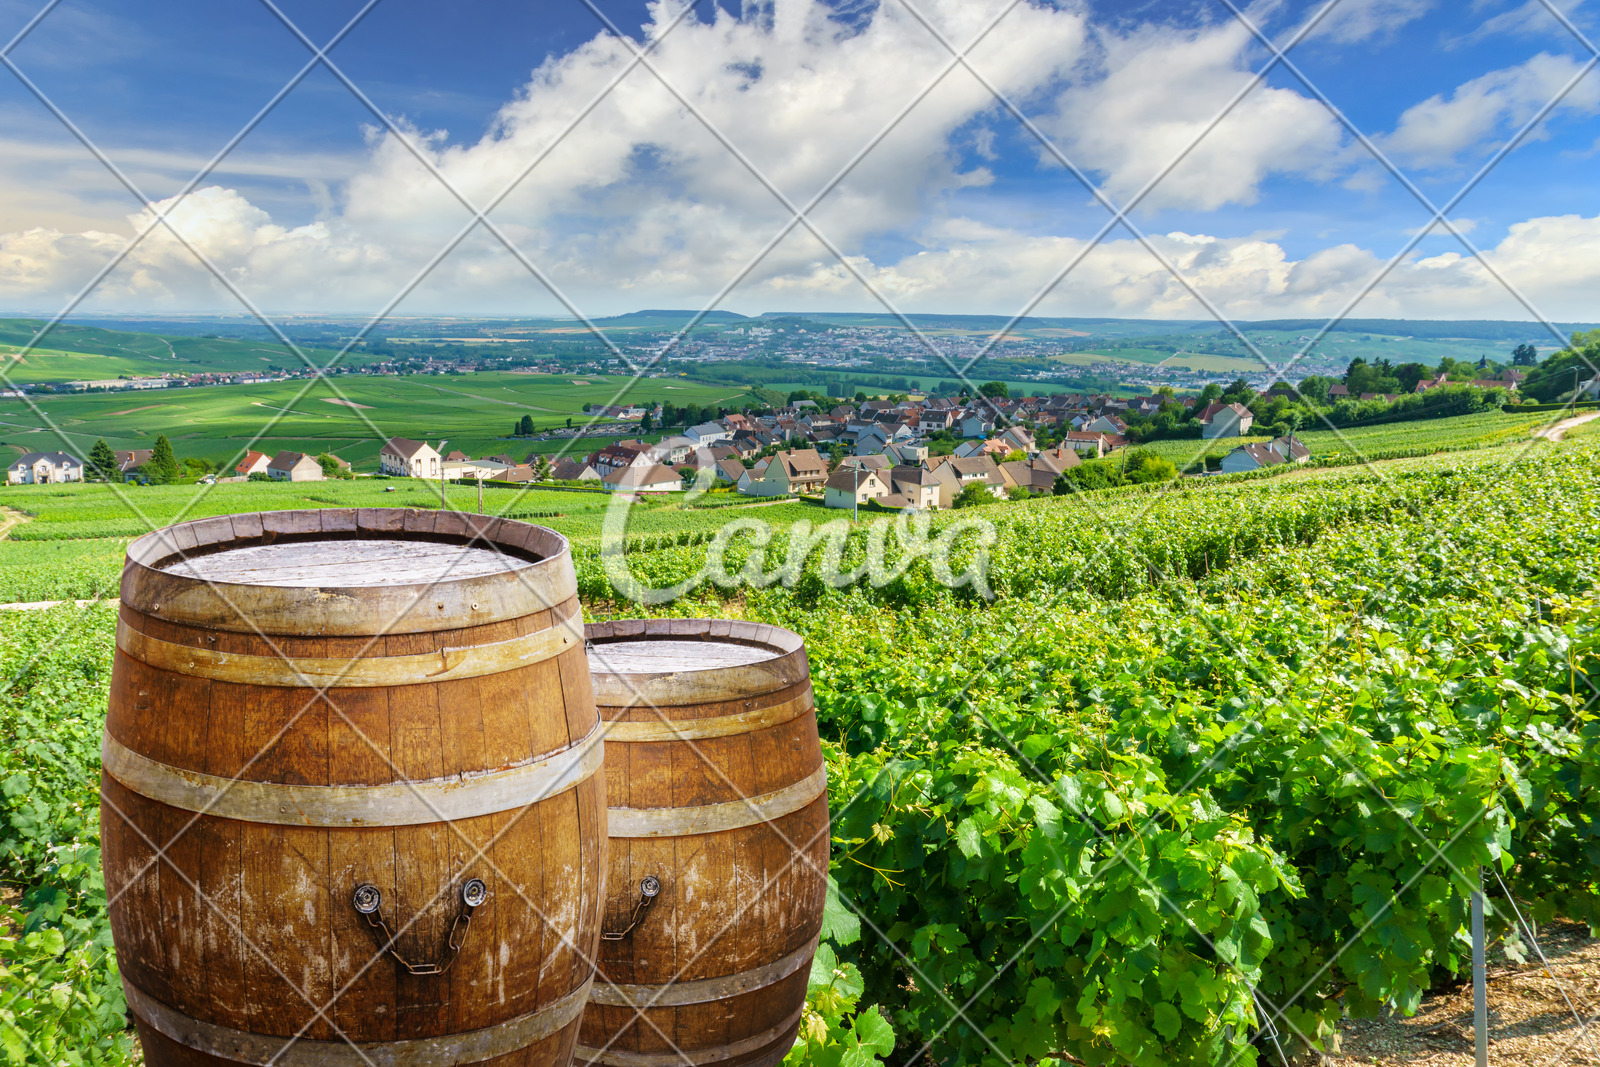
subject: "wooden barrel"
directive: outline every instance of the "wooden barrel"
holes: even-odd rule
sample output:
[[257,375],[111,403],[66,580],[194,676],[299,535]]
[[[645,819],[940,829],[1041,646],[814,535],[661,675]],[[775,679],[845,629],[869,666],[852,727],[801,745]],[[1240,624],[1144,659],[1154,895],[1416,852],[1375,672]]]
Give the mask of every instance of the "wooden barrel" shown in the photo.
[[565,538],[539,526],[455,513],[393,509],[333,509],[237,515],[185,523],[139,538],[128,547],[103,756],[102,856],[119,967],[147,1061],[153,1065],[272,1064],[282,1067],[411,1067],[491,1061],[523,1067],[568,1065],[591,982],[604,891],[606,828],[599,728],[581,633],[574,571]]
[[583,1020],[577,1059],[617,1067],[762,1067],[780,1062],[795,1040],[822,918],[830,846],[826,783],[804,645],[797,635],[774,627],[719,619],[608,622],[586,628],[597,703],[606,726],[605,776],[610,814],[610,876],[598,976]]

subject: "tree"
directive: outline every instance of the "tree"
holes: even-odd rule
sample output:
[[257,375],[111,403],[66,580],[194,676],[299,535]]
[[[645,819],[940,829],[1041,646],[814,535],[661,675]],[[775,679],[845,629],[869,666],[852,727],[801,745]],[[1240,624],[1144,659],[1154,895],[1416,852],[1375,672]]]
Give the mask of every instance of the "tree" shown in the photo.
[[1538,353],[1536,347],[1528,343],[1516,345],[1512,353],[1512,362],[1514,366],[1535,366],[1538,362]]
[[90,452],[87,465],[92,476],[99,480],[110,482],[118,479],[119,475],[118,466],[114,450],[102,439],[98,439]]
[[1302,379],[1298,386],[1297,390],[1302,398],[1315,403],[1325,403],[1335,380],[1326,376],[1315,375]]
[[641,432],[646,433],[652,432],[654,428],[654,421],[652,416],[648,411],[642,416],[640,426]]
[[533,421],[530,415],[526,414],[520,418],[518,426],[518,432],[520,436],[532,436],[535,432]]
[[1600,365],[1600,329],[1583,334],[1575,334],[1569,347],[1553,354],[1542,363],[1530,370],[1520,388],[1521,395],[1548,403],[1564,400],[1571,395],[1575,382],[1580,384],[1595,377],[1593,366]]
[[354,477],[349,469],[342,465],[334,455],[325,452],[315,457],[321,467],[326,478],[344,479]]
[[151,457],[141,468],[150,482],[156,484],[175,484],[181,479],[181,470],[170,441],[165,435],[159,435],[153,448]]
[[868,395],[862,390],[858,389],[854,397],[855,402],[864,402],[869,399]]
[[1005,382],[991,381],[983,384],[979,387],[979,392],[982,396],[992,399],[1009,399],[1009,389]]
[[568,429],[572,428],[573,421],[571,417],[566,417],[566,426]]
[[984,484],[974,480],[965,486],[955,496],[952,502],[952,508],[961,508],[993,503],[996,499]]
[[1420,381],[1429,376],[1429,370],[1424,364],[1409,362],[1396,367],[1395,376],[1399,385],[1398,393],[1412,393]]

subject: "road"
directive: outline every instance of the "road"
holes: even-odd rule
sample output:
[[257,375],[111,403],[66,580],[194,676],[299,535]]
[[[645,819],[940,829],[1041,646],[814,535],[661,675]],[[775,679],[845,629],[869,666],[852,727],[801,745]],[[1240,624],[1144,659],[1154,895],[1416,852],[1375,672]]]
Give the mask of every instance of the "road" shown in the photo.
[[1600,410],[1572,417],[1535,432],[1534,436],[1556,442],[1560,441],[1568,430],[1600,417]]

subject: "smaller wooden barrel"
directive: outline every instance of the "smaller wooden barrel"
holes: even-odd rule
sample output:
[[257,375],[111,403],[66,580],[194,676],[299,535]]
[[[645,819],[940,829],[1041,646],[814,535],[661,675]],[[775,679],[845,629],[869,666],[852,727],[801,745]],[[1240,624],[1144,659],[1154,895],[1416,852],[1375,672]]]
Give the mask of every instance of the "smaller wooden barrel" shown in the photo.
[[572,563],[565,538],[538,526],[446,512],[381,509],[333,509],[237,515],[185,523],[138,538],[128,548],[103,749],[102,846],[112,930],[128,1004],[150,1067],[401,1067],[477,1063],[567,1067],[587,997],[603,899],[605,812],[600,725],[593,706]]
[[610,870],[598,974],[581,1027],[576,1060],[620,1067],[764,1067],[782,1060],[795,1041],[822,918],[830,846],[826,780],[803,641],[793,633],[770,626],[723,620],[673,620],[607,622],[585,628],[597,705],[606,729],[604,770],[609,804]]

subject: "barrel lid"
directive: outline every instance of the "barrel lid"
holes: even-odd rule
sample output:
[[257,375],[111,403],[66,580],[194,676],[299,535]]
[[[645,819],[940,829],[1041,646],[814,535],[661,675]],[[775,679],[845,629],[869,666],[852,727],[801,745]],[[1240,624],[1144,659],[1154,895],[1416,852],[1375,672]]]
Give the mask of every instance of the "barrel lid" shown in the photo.
[[584,628],[596,701],[601,707],[670,706],[745,699],[788,688],[805,681],[810,674],[803,640],[791,631],[764,624],[718,619],[663,619],[659,620],[621,620],[592,624]]
[[447,630],[522,617],[563,603],[577,592],[567,539],[547,528],[493,517],[411,509],[318,509],[244,514],[190,521],[147,534],[130,543],[122,579],[121,602],[136,611],[174,622],[228,631],[310,635],[364,635]]

